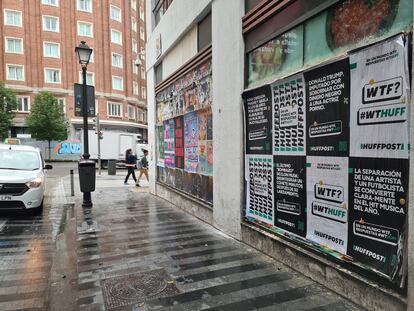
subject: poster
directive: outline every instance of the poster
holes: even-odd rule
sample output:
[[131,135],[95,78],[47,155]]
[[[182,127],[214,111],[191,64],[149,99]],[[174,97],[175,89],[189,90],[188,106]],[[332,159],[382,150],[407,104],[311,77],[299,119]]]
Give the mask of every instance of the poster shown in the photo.
[[349,59],[347,58],[305,72],[307,107],[306,111],[307,127],[307,155],[322,156],[349,156],[349,108],[350,104],[349,99]]
[[275,197],[275,220],[274,225],[278,227],[301,236],[306,236],[306,157],[302,156],[274,156],[274,163]]
[[317,157],[307,156],[307,233],[306,238],[346,255],[347,249],[348,223],[348,157]]
[[408,231],[406,225],[407,217],[408,185],[408,177],[409,161],[404,159],[394,159],[350,158],[350,171],[349,180],[350,198],[349,237],[348,252],[356,261],[367,265],[383,273],[392,279],[399,274],[402,264],[404,241],[407,237]]
[[246,118],[246,142],[245,142],[247,154],[272,154],[271,146],[272,144],[272,113],[271,92],[269,84],[264,86],[247,92],[243,93],[244,106]]
[[186,172],[196,173],[198,170],[198,160],[199,162],[198,153],[198,120],[196,112],[190,112],[184,116],[184,139],[185,155],[184,164]]
[[175,137],[174,153],[175,159],[175,167],[177,168],[184,169],[184,123],[183,118],[184,117],[180,116],[174,119],[175,127],[175,133],[174,131]]
[[174,156],[174,143],[175,145],[174,130],[175,126],[174,125],[174,119],[170,119],[170,120],[164,122],[164,162],[166,167],[172,167],[172,169],[175,165]]
[[274,218],[274,186],[273,163],[272,155],[246,155],[246,168],[247,190],[246,213],[246,217],[251,217],[273,226]]
[[306,110],[305,87],[304,79],[302,73],[271,84],[272,86],[273,104],[273,154],[278,155],[305,155],[306,151]]
[[400,35],[361,50],[350,55],[351,81],[350,142],[350,156],[355,157],[398,158],[408,159],[409,130],[408,121],[410,97],[409,89],[410,87],[408,70],[407,49],[403,35]]
[[201,110],[197,111],[198,125],[198,150],[199,162],[198,173],[205,175],[212,175],[212,155],[211,153],[209,159],[209,152],[212,153],[212,142],[211,140],[208,140],[208,120],[211,119],[211,109]]
[[163,126],[158,126],[156,127],[157,135],[157,166],[164,167],[164,131]]

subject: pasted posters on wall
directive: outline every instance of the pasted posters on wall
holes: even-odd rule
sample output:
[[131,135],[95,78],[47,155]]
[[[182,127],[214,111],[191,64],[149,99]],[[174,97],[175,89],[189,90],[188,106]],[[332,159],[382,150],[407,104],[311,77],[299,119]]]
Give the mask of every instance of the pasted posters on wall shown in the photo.
[[347,58],[342,60],[315,68],[304,73],[304,77],[306,82],[307,109],[307,154],[321,156],[348,156],[349,152],[348,140],[349,136],[349,59]]
[[319,157],[307,156],[307,198],[307,239],[329,247],[343,254],[347,253],[348,221],[348,157]]
[[246,155],[246,171],[247,191],[246,212],[246,216],[254,218],[268,224],[273,225],[274,213],[274,189],[273,160],[271,155]]
[[350,166],[351,170],[349,186],[350,190],[350,198],[349,237],[348,252],[355,260],[371,267],[392,278],[392,279],[401,272],[403,254],[404,250],[404,241],[407,237],[408,230],[407,225],[408,172],[408,159],[350,158]]
[[174,119],[175,127],[175,147],[174,151],[175,161],[175,167],[178,168],[183,169],[184,167],[184,123],[183,118],[184,117],[180,116]]
[[306,109],[305,86],[304,79],[302,73],[271,84],[272,85],[273,101],[272,100],[273,110],[273,154],[278,155],[305,155],[306,151]]
[[275,218],[274,225],[288,231],[302,236],[306,236],[306,157],[302,156],[274,156],[274,170],[275,192]]
[[165,166],[168,167],[175,167],[174,152],[174,147],[175,143],[174,132],[175,127],[174,123],[174,119],[170,119],[170,120],[164,122],[164,158]]
[[208,139],[208,121],[211,114],[211,108],[207,109],[197,111],[198,125],[198,145],[199,165],[198,170],[200,174],[207,175],[212,175],[212,141]]
[[199,163],[198,154],[198,120],[196,112],[191,112],[184,115],[184,138],[185,158],[184,163],[186,172],[196,173],[198,170],[198,161]]
[[158,126],[156,127],[157,137],[157,166],[164,167],[165,163],[164,162],[164,131],[163,126]]
[[358,157],[408,158],[408,118],[410,98],[409,91],[409,80],[407,58],[407,46],[403,34],[388,40],[371,46],[350,55],[351,79],[351,87],[350,136],[350,156]]
[[272,147],[272,115],[271,90],[269,85],[265,85],[265,86],[243,93],[244,106],[246,118],[246,154],[272,154],[271,145]]

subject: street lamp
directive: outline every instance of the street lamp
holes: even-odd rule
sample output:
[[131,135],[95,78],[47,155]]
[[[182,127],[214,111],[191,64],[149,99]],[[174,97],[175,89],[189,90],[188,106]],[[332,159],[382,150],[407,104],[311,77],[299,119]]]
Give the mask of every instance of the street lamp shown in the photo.
[[[88,135],[88,115],[87,92],[87,66],[89,63],[91,55],[93,51],[86,43],[85,41],[81,41],[81,44],[75,48],[79,63],[82,67],[83,87],[82,106],[83,124],[84,148],[84,152],[81,160],[79,164],[80,172],[81,173],[81,168],[90,166],[89,160],[90,156],[89,152]],[[88,207],[92,206],[91,195],[90,191],[83,191],[83,202],[82,206]],[[82,189],[82,177],[80,173],[79,175],[80,177],[81,187]]]

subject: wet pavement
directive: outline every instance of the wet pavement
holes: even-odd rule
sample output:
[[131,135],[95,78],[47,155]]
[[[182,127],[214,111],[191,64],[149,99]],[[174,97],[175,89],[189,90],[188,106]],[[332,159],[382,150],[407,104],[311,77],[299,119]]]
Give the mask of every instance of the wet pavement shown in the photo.
[[167,202],[148,194],[146,187],[123,186],[122,171],[116,176],[103,176],[97,178],[97,190],[93,195],[94,206],[90,208],[81,208],[81,197],[77,188],[76,197],[70,197],[70,182],[66,172],[70,168],[60,164],[49,178],[49,187],[43,215],[0,215],[0,310],[177,310],[284,310],[362,310],[335,294],[318,285],[311,280],[260,253],[230,238]]

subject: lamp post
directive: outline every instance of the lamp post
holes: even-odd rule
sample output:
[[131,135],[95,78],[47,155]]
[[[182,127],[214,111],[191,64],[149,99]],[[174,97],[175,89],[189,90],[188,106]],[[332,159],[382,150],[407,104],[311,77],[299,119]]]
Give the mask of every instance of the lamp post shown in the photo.
[[[75,48],[79,63],[82,69],[83,85],[82,105],[83,125],[83,131],[84,151],[81,162],[84,161],[89,161],[90,154],[89,154],[88,131],[88,115],[87,92],[87,85],[86,81],[87,77],[87,66],[89,63],[91,55],[93,51],[86,43],[85,41],[81,41],[81,44]],[[91,196],[90,192],[85,191],[83,194],[83,202],[82,206],[88,207],[92,206]]]

